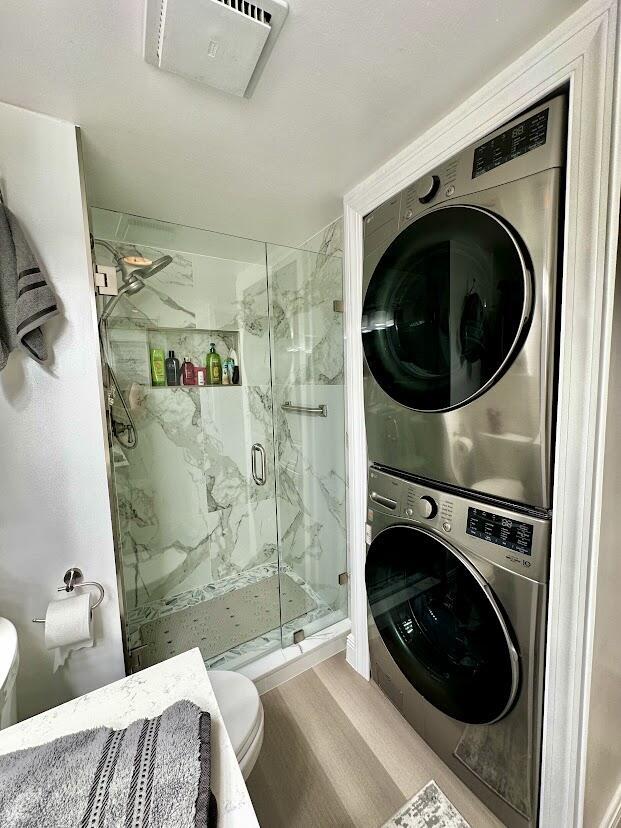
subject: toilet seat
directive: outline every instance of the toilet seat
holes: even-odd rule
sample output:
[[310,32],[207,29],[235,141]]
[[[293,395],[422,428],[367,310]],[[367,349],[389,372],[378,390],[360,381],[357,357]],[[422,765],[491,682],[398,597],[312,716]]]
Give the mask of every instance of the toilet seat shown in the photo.
[[263,742],[264,717],[262,704],[257,690],[253,682],[244,675],[230,671],[213,670],[208,673],[228,734],[244,777],[248,777],[258,757]]

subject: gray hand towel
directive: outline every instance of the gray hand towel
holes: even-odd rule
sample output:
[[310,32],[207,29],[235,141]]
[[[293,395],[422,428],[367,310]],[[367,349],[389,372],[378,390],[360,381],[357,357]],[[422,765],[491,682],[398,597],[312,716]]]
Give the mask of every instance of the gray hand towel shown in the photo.
[[0,827],[5,828],[159,828],[215,828],[218,811],[210,787],[210,716],[185,699],[174,704],[156,718],[136,721],[122,731],[103,727],[66,736],[44,745],[0,756]]
[[10,352],[18,346],[23,347],[37,362],[45,362],[48,354],[41,328],[42,324],[58,314],[58,308],[54,295],[46,281],[17,221],[4,204],[0,202],[0,371],[6,366]]

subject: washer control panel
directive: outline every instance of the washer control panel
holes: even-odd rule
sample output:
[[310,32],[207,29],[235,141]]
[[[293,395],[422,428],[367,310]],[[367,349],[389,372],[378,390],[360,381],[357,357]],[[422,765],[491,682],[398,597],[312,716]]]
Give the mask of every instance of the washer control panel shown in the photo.
[[479,558],[502,566],[531,579],[543,582],[547,580],[550,542],[550,517],[515,512],[498,503],[490,504],[475,500],[476,494],[468,496],[446,492],[418,482],[413,482],[371,466],[369,471],[367,543],[371,543],[377,533],[396,523],[410,524],[433,532],[461,551],[472,553]]
[[532,551],[533,527],[530,523],[517,519],[501,516],[485,509],[469,507],[466,532],[471,535],[531,557]]

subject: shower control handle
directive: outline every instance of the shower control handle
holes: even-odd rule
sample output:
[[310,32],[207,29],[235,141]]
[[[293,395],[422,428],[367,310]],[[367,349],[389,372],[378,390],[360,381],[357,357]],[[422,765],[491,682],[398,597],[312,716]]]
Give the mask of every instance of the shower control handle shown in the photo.
[[[259,443],[252,444],[251,453],[251,469],[253,479],[256,485],[261,486],[265,485],[266,481],[266,455],[264,447]],[[261,458],[259,464],[257,462],[257,458]]]

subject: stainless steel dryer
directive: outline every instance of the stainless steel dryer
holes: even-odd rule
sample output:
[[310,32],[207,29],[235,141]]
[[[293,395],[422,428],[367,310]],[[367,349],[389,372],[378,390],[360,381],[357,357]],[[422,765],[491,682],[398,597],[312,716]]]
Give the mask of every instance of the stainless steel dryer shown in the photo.
[[364,221],[364,292],[362,333],[365,357],[364,380],[365,409],[369,462],[544,509],[551,506],[557,253],[565,146],[565,98],[558,95],[465,150],[369,214]]
[[509,828],[523,828],[536,825],[539,784],[550,523],[532,511],[515,512],[477,499],[466,499],[371,468],[369,476],[366,577],[369,606],[369,638],[372,678],[437,754]]

